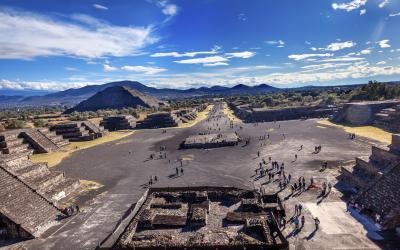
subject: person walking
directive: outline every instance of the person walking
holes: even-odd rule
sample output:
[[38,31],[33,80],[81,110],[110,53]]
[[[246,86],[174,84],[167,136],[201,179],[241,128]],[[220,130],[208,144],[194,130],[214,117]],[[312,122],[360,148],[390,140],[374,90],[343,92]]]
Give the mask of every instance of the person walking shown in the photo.
[[316,230],[318,230],[320,222],[318,218],[319,217],[314,217],[316,218],[312,218],[314,219],[315,229]]

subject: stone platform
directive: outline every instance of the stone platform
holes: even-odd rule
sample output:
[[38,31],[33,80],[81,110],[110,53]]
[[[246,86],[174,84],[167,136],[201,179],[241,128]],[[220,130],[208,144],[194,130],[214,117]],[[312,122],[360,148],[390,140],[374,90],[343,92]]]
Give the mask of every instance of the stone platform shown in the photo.
[[241,141],[240,137],[235,133],[222,133],[220,134],[214,134],[196,135],[190,136],[183,142],[182,147],[183,148],[213,148],[218,147],[233,146],[237,145],[239,141]]
[[275,216],[276,210],[271,208],[268,203],[269,198],[264,198],[262,194],[252,191],[228,187],[176,187],[174,188],[152,188],[144,195],[143,203],[136,205],[137,212],[114,247],[116,249],[208,249],[288,249],[288,243],[279,229]]

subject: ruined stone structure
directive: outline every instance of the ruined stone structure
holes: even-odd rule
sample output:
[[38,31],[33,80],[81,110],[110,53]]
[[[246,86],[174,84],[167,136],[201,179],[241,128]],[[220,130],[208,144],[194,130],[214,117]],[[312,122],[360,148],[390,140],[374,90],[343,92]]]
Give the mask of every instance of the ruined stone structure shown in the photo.
[[57,216],[61,214],[54,205],[18,178],[1,167],[0,168],[0,231],[2,231],[2,237],[7,239],[20,238],[29,238],[38,237],[51,226],[56,224]]
[[185,109],[181,110],[174,112],[182,121],[184,123],[188,123],[188,122],[196,119],[197,117],[197,109]]
[[68,139],[70,141],[84,141],[93,140],[97,138],[102,137],[107,131],[102,126],[98,126],[93,123],[89,121],[79,121],[75,122],[70,122],[56,125],[51,128],[57,135],[61,135],[64,139]]
[[396,101],[390,100],[392,101],[376,101],[366,102],[348,103],[344,105],[340,112],[338,112],[334,119],[335,122],[348,124],[353,125],[368,125],[374,123],[375,118],[375,114],[379,112],[383,109],[391,108],[399,104],[400,104],[400,101]]
[[233,146],[237,145],[239,141],[241,141],[240,137],[235,133],[224,133],[222,134],[210,134],[196,135],[190,136],[181,144],[182,148],[187,148],[185,149],[194,148],[211,148],[229,146]]
[[237,117],[245,122],[266,122],[287,120],[291,120],[309,118],[320,118],[332,116],[338,112],[338,108],[335,106],[331,106],[321,107],[317,106],[307,107],[295,107],[275,109],[267,108],[253,108],[245,106],[237,106],[232,103],[228,103],[228,105],[233,111],[236,117]]
[[255,192],[231,187],[195,187],[177,188],[152,188],[146,193],[142,203],[137,204],[137,212],[114,246],[114,249],[212,249],[288,249],[288,243],[279,229],[276,216],[279,215],[279,211],[284,211],[282,205],[276,195],[273,197]]
[[100,124],[102,126],[109,131],[124,130],[134,129],[136,126],[136,120],[133,116],[129,115],[122,115],[120,116],[115,116],[107,117],[102,120]]
[[[392,137],[392,144],[386,149],[372,146],[372,155],[368,158],[364,158],[360,157],[356,158],[356,165],[352,167],[342,167],[341,170],[342,173],[339,179],[346,182],[359,190],[354,199],[354,201],[363,207],[365,213],[372,215],[378,214],[384,219],[383,224],[387,224],[393,227],[400,225],[400,142],[400,135],[395,133]],[[393,222],[393,218],[398,218],[396,223]]]
[[131,107],[136,108],[140,106],[145,108],[158,107],[160,103],[157,99],[151,96],[146,95],[136,90],[123,86],[112,86],[114,87],[109,87],[97,93],[88,99],[80,103],[74,107],[64,112],[69,113],[76,111],[82,112],[83,111],[96,111],[100,109],[118,109]]
[[64,203],[70,199],[78,193],[80,185],[79,180],[66,178],[63,172],[55,171],[50,171],[46,163],[33,163],[29,158],[30,151],[24,150],[16,151],[14,150],[4,154],[0,154],[0,230],[5,238],[27,238],[38,237],[50,227],[56,223],[57,216],[60,215],[58,208],[63,207]]
[[60,136],[57,136],[55,133],[51,132],[46,128],[41,128],[37,129],[28,129],[12,130],[4,132],[0,134],[0,148],[1,152],[5,154],[18,153],[24,153],[28,154],[33,153],[45,153],[57,151],[61,149],[64,146],[69,144],[69,142],[65,140]]
[[161,112],[157,113],[149,114],[143,121],[137,122],[137,126],[136,127],[140,129],[163,128],[168,127],[174,127],[179,126],[182,122],[182,121],[176,114],[169,112]]
[[385,108],[383,109],[379,112],[375,114],[374,125],[383,129],[393,132],[397,133],[400,132],[400,105],[397,105],[392,108]]

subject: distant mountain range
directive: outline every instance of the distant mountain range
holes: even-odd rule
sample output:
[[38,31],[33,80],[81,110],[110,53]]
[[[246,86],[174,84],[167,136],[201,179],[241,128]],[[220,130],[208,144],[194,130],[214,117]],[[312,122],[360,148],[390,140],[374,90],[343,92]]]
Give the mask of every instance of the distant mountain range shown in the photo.
[[[99,92],[109,87],[119,86],[123,86],[157,98],[161,100],[165,100],[175,98],[180,98],[202,96],[219,96],[230,95],[253,94],[270,93],[284,91],[293,91],[324,90],[336,88],[353,89],[362,85],[363,84],[332,86],[307,86],[296,88],[283,89],[274,87],[266,84],[262,84],[253,86],[249,86],[241,84],[231,87],[216,86],[208,87],[192,88],[184,90],[165,88],[157,89],[159,88],[149,87],[136,81],[119,81],[98,85],[89,85],[81,88],[73,89],[68,89],[63,91],[42,95],[43,93],[33,96],[13,95],[13,96],[1,94],[4,91],[0,92],[0,108],[3,107],[30,106],[60,105],[73,106],[89,98]],[[388,82],[388,84],[397,84],[400,82]]]
[[164,88],[160,89],[152,87],[149,87],[136,81],[121,81],[117,82],[113,82],[100,85],[90,85],[80,88],[74,89],[70,89],[41,96],[16,96],[0,95],[0,106],[21,106],[66,105],[68,106],[75,105],[84,100],[109,87],[119,86],[123,86],[163,100],[174,98],[180,98],[200,96],[211,95],[225,95],[242,94],[246,93],[250,94],[276,92],[281,90],[280,89],[264,84],[253,86],[248,86],[241,84],[235,86],[231,88],[219,86],[194,88],[184,90]]

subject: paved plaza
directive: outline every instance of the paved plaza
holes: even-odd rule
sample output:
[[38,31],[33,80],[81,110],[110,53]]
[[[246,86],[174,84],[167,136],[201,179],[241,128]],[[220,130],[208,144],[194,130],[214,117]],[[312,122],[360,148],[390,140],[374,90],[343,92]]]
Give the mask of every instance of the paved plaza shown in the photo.
[[[379,143],[360,137],[353,140],[348,140],[348,134],[339,128],[322,126],[315,119],[251,124],[236,122],[232,125],[222,111],[223,105],[216,104],[208,118],[189,128],[152,129],[136,131],[133,135],[119,140],[75,152],[59,164],[56,168],[72,178],[91,180],[103,184],[102,188],[83,197],[77,201],[81,208],[81,213],[64,221],[61,225],[49,231],[44,239],[37,239],[22,243],[30,248],[43,249],[55,248],[60,249],[68,248],[93,249],[112,231],[120,220],[124,220],[126,211],[135,204],[149,186],[158,187],[177,187],[209,185],[214,186],[232,186],[249,189],[261,189],[265,192],[279,192],[287,211],[287,223],[283,232],[289,241],[291,248],[302,249],[378,249],[378,245],[366,236],[371,234],[371,228],[365,228],[351,215],[342,199],[343,193],[336,188],[343,190],[336,180],[340,166],[353,163],[356,156],[369,156],[371,144]],[[242,140],[237,146],[206,149],[179,149],[180,144],[189,136],[201,133],[231,133],[236,131]],[[303,176],[308,186],[312,177],[316,187],[304,191],[291,193],[290,186],[280,191],[278,176],[270,181],[268,175],[260,177],[260,164],[264,161],[261,169],[272,169],[271,162],[276,161],[280,166],[283,162],[286,175],[290,174],[294,182]],[[291,219],[297,204],[302,204],[305,224],[297,231]],[[324,197],[319,194],[323,182],[334,185],[330,193]],[[321,223],[318,230],[315,230],[313,217],[318,217]],[[321,165],[327,161],[327,168],[321,172]],[[316,146],[321,146],[321,151],[315,152]]]

